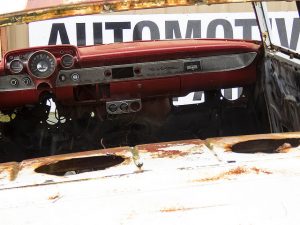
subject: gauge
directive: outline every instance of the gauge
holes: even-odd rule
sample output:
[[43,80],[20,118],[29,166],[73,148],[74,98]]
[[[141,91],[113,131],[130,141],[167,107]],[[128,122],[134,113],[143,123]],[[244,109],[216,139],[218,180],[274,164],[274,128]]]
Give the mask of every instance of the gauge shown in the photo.
[[38,78],[46,78],[52,75],[54,72],[56,68],[56,59],[50,52],[44,51],[37,51],[31,55],[28,61],[28,69],[31,74],[32,75]]
[[61,65],[65,68],[71,68],[74,64],[74,57],[72,55],[66,54],[62,56],[61,61]]
[[24,67],[22,62],[18,59],[14,59],[16,60],[12,60],[9,64],[9,68],[12,73],[17,74],[15,73],[19,73],[23,70],[23,66]]

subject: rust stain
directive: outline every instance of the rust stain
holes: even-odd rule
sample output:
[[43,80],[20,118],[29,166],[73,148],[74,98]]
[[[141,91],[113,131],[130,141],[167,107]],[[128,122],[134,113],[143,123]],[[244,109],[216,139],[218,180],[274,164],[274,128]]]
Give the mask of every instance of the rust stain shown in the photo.
[[71,2],[58,0],[52,1],[37,0],[33,1],[31,0],[27,6],[18,9],[18,6],[14,11],[14,8],[1,11],[0,20],[0,26],[5,26],[14,24],[27,23],[42,20],[58,18],[70,16],[81,15],[97,14],[106,12],[145,9],[178,6],[197,5],[201,0],[146,0],[148,1],[140,0],[104,0],[85,0],[73,1]]
[[269,171],[255,167],[252,167],[251,170],[255,172],[256,172],[256,174],[262,173],[267,174],[273,174],[271,173],[273,172]]
[[48,197],[48,200],[57,200],[60,196],[60,194],[58,193],[55,194]]
[[232,150],[232,146],[234,145],[230,144],[226,144],[222,147],[224,148],[224,152],[231,152]]
[[254,167],[250,168],[238,167],[233,169],[232,169],[228,171],[218,174],[218,175],[206,178],[198,179],[199,180],[194,180],[194,182],[203,182],[216,181],[222,179],[229,179],[233,176],[238,175],[254,173],[259,174],[263,173],[264,174],[272,174],[272,172],[262,169]]
[[177,207],[171,207],[169,208],[164,208],[160,210],[160,212],[165,213],[176,212],[181,211],[185,211],[193,209],[191,208]]
[[287,153],[291,150],[292,146],[290,143],[284,143],[284,144],[278,147],[274,152],[277,153]]
[[[190,140],[171,142],[159,143],[153,144],[149,144],[141,145],[137,146],[137,149],[142,152],[150,153],[152,158],[175,158],[185,156],[189,154],[194,150],[192,149],[199,148],[200,150],[200,146],[204,144],[203,140],[195,139],[194,140]],[[192,146],[192,147],[185,149],[188,146]],[[179,148],[183,148],[182,150]]]
[[2,164],[2,166],[0,168],[0,179],[9,179],[7,180],[11,181],[15,180],[18,174],[20,169],[19,168],[19,164],[17,163],[10,163],[6,164]]

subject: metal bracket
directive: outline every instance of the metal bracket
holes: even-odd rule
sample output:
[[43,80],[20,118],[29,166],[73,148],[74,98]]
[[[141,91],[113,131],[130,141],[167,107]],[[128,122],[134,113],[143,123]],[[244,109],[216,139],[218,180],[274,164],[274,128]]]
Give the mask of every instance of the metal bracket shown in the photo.
[[261,38],[264,44],[264,47],[268,49],[271,49],[272,45],[271,34],[270,36],[271,31],[271,27],[269,17],[268,18],[267,6],[265,2],[253,2],[252,4],[255,12],[257,21],[259,28],[261,36]]

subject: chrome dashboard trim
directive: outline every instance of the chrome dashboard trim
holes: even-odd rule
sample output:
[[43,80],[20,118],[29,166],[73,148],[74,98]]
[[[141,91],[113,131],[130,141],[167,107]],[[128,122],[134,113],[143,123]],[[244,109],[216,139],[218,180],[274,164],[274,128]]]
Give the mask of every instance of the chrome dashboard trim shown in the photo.
[[[19,74],[17,75],[12,75],[4,76],[0,76],[0,92],[9,91],[23,90],[36,89],[32,80],[28,75],[23,74]],[[12,79],[17,80],[18,84],[16,85],[12,85],[11,82]],[[24,79],[30,79],[30,84],[26,84],[24,83]]]
[[[164,77],[197,73],[220,72],[236,70],[244,68],[250,65],[254,60],[257,54],[256,52],[245,52],[247,53],[231,54],[194,58],[161,61],[129,64],[108,66],[65,70],[60,70],[59,74],[56,80],[56,87],[71,86],[84,85],[98,83],[108,83],[117,81],[134,80]],[[127,78],[113,79],[112,70],[118,68],[122,69],[122,68],[126,69],[130,66],[132,69],[133,76]],[[72,80],[71,77],[73,73],[79,74],[80,79],[76,81]],[[65,79],[59,79],[62,75]]]

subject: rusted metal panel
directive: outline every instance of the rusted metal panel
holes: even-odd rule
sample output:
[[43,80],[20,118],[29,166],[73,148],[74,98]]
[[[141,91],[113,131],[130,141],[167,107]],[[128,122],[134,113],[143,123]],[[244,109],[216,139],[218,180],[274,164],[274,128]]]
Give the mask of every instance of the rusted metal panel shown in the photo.
[[13,24],[27,23],[35,21],[45,20],[70,16],[96,14],[100,13],[124,11],[128,10],[145,9],[178,6],[191,6],[199,4],[217,4],[226,3],[249,2],[253,2],[253,0],[150,0],[146,1],[142,0],[125,0],[121,1],[111,0],[59,0],[52,1],[35,0],[0,0],[0,26],[5,26]]
[[[87,0],[71,0],[73,1],[65,0],[47,1],[41,0],[16,0],[12,3],[11,1],[0,1],[0,25],[4,26],[17,23],[27,23],[35,21],[78,15],[82,15],[95,14],[107,12],[128,10],[153,8],[173,6],[193,5],[203,1],[199,0],[158,0],[143,1],[141,0],[125,1],[105,0],[107,1]],[[12,7],[7,7],[8,4]]]
[[[267,174],[273,173],[266,168],[261,169],[256,167],[244,168],[239,163],[258,162],[263,162],[267,160],[272,160],[294,158],[300,154],[299,148],[300,138],[300,133],[284,133],[282,134],[271,134],[230,137],[208,139],[203,141],[198,139],[163,143],[141,145],[134,147],[124,147],[52,156],[24,161],[20,163],[13,162],[0,165],[0,189],[4,189],[25,186],[44,185],[62,182],[80,180],[104,178],[116,176],[129,175],[136,172],[160,171],[166,168],[178,171],[184,171],[195,170],[209,166],[216,166],[216,169],[225,175],[236,175],[261,172]],[[207,177],[203,176],[204,181],[210,179]],[[199,177],[190,180],[201,180]],[[229,168],[224,169],[224,165]]]
[[[35,159],[17,163],[1,164],[0,169],[0,200],[0,211],[1,221],[5,224],[42,224],[60,224],[64,222],[98,224],[103,221],[107,224],[152,224],[156,223],[171,224],[198,224],[201,220],[208,224],[298,224],[300,220],[299,213],[295,210],[299,207],[300,197],[300,149],[299,145],[300,133],[286,133],[284,134],[272,134],[217,138],[213,138],[205,140],[193,140],[141,145],[134,148],[128,147],[100,150]],[[91,159],[91,157],[106,157],[107,162]],[[83,158],[89,159],[89,164],[84,164]],[[139,160],[141,165],[137,168],[135,160]],[[80,160],[73,164],[69,161],[73,159]],[[91,172],[88,168],[95,168]],[[44,166],[44,170],[38,169]],[[118,161],[120,156],[123,160]],[[107,163],[112,161],[116,163]]]

